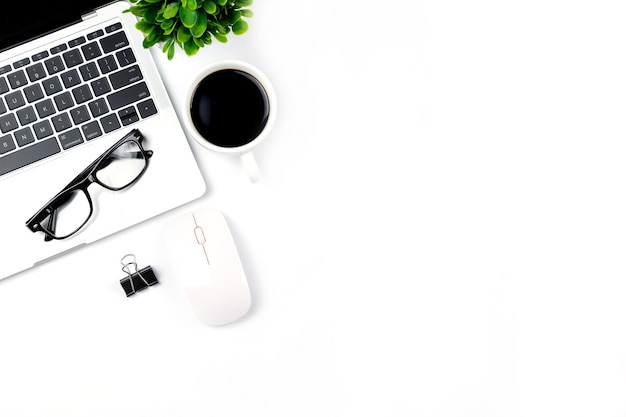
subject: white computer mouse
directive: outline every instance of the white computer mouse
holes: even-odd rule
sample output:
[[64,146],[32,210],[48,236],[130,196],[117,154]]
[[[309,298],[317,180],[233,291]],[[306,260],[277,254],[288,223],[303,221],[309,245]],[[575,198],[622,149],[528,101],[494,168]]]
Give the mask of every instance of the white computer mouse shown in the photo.
[[170,253],[178,274],[185,288],[191,307],[199,319],[206,324],[216,326],[227,324],[237,320],[247,313],[251,305],[251,296],[248,284],[233,237],[226,221],[221,212],[212,208],[202,208],[185,214],[175,220],[170,229]]

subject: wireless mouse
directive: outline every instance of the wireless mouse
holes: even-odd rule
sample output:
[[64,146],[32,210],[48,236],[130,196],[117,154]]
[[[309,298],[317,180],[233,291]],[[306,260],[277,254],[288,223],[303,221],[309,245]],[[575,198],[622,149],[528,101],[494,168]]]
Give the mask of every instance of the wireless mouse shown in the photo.
[[185,214],[176,219],[170,227],[170,251],[179,276],[183,283],[191,306],[198,318],[205,324],[215,326],[227,324],[237,320],[247,313],[251,304],[251,297],[248,284],[232,234],[225,219],[220,211],[210,208],[202,208]]

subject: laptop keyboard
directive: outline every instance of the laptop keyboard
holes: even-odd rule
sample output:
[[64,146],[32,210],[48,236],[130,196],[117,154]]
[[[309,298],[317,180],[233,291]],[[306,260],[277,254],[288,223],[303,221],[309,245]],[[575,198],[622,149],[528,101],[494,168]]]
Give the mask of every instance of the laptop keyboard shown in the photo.
[[7,65],[0,66],[0,176],[134,123],[157,113],[156,107],[121,24],[116,23],[72,39]]

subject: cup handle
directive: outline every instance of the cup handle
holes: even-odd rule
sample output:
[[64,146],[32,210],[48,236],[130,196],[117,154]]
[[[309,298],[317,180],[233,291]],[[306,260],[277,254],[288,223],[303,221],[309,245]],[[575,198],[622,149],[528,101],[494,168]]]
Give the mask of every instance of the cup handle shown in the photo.
[[240,153],[240,157],[243,163],[249,177],[250,181],[254,183],[260,181],[260,172],[258,166],[254,157],[251,151],[248,151],[241,154]]

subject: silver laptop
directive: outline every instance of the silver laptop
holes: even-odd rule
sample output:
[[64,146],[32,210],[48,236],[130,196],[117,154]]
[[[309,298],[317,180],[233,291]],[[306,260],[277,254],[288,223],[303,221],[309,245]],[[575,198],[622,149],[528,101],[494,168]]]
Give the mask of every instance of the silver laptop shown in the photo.
[[149,51],[142,47],[143,36],[135,27],[136,19],[131,13],[123,13],[130,3],[97,0],[29,2],[28,23],[6,14],[1,17],[0,50],[0,280],[117,232],[198,198],[205,193],[205,182]]

